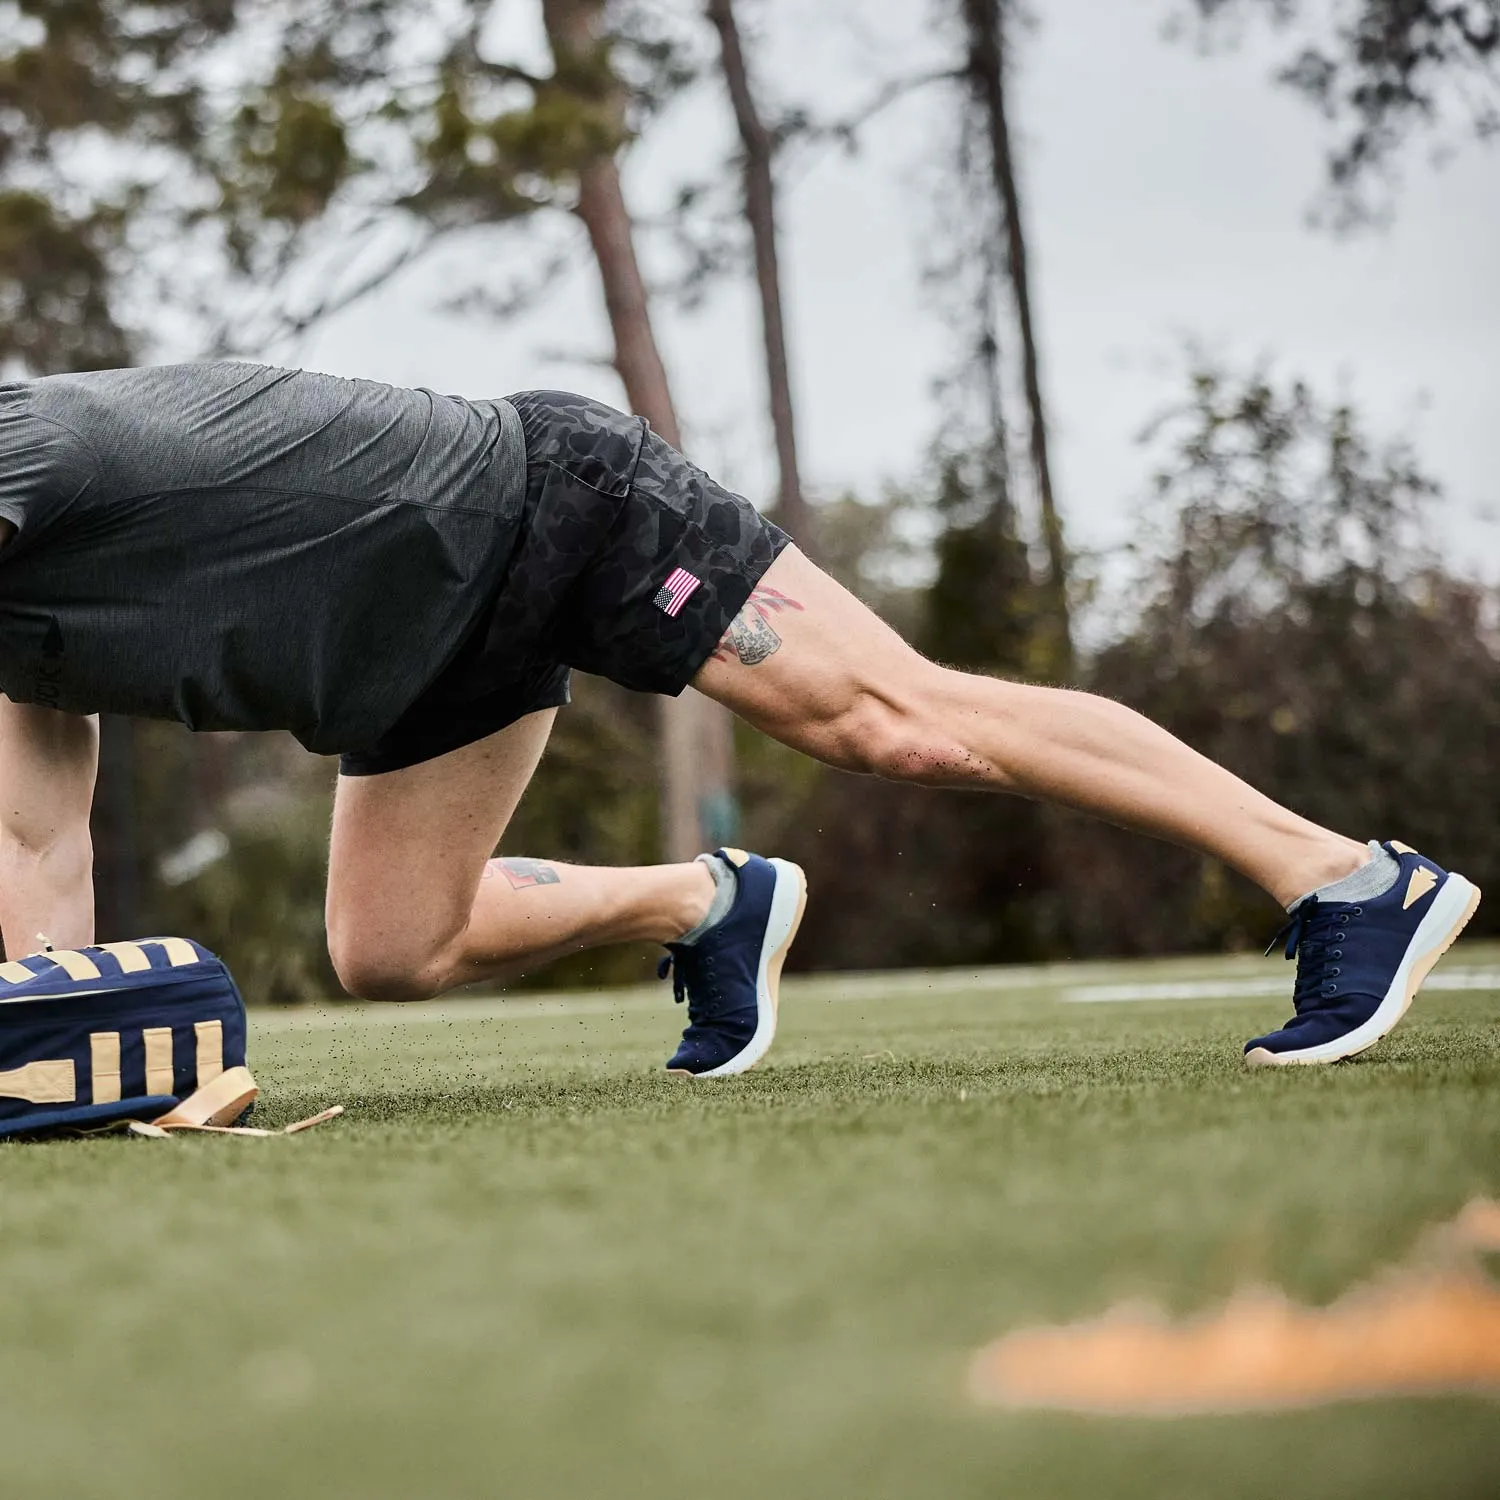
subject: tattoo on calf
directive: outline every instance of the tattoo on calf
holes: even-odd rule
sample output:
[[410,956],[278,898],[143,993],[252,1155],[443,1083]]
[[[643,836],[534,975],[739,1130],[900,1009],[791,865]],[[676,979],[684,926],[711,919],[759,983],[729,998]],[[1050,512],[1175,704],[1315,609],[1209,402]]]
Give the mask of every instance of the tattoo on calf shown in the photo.
[[540,860],[521,857],[503,857],[487,861],[483,878],[490,879],[497,870],[504,874],[512,888],[519,890],[560,883],[561,876],[555,868]]
[[777,590],[759,585],[753,590],[749,599],[730,625],[723,638],[711,654],[710,660],[728,660],[735,656],[744,666],[755,666],[766,660],[780,648],[782,639],[770,622],[769,615],[785,610],[804,611],[802,604]]

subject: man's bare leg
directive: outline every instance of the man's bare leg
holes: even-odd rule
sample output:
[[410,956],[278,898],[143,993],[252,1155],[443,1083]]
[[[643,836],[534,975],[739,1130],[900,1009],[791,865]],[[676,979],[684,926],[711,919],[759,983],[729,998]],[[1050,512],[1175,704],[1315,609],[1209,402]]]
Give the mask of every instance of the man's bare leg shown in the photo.
[[859,601],[791,547],[774,562],[694,685],[773,737],[837,767],[936,786],[986,788],[1059,803],[1215,856],[1256,882],[1283,905],[1352,871],[1369,859],[1367,846],[1318,826],[1275,803],[1139,714],[1107,698],[951,671],[927,661]]
[[608,869],[532,859],[490,858],[544,750],[555,709],[530,715],[489,738],[420,765],[378,776],[340,778],[334,808],[327,906],[328,945],[341,981],[350,992],[371,999],[414,1000],[593,946],[634,940],[673,941],[698,923],[712,900],[714,880],[703,863]]

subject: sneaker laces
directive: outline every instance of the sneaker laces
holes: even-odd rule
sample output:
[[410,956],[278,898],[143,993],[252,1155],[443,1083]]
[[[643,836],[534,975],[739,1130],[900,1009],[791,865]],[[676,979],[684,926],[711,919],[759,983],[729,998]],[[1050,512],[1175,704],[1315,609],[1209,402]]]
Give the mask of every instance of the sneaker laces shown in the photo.
[[1332,997],[1337,991],[1337,979],[1342,971],[1335,961],[1343,957],[1342,943],[1350,916],[1362,914],[1362,908],[1341,903],[1321,903],[1316,895],[1310,895],[1298,904],[1266,950],[1267,956],[1285,939],[1284,955],[1287,960],[1298,959],[1298,967],[1294,990],[1294,1008],[1300,1015],[1306,1006]]
[[669,945],[666,955],[662,957],[657,966],[657,977],[663,980],[672,976],[674,1003],[687,1003],[690,1024],[708,1020],[694,1000],[719,1000],[719,994],[712,954],[700,952],[698,945]]

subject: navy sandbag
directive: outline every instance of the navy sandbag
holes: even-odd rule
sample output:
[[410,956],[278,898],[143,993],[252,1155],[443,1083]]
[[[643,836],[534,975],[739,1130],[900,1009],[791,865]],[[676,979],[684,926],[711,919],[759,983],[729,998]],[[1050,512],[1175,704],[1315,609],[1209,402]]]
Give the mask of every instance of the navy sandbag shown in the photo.
[[227,1069],[246,1065],[246,1021],[242,997],[223,962],[203,947],[182,938],[157,938],[39,954],[0,964],[0,1137],[40,1131],[96,1128],[121,1119],[149,1120],[163,1114]]

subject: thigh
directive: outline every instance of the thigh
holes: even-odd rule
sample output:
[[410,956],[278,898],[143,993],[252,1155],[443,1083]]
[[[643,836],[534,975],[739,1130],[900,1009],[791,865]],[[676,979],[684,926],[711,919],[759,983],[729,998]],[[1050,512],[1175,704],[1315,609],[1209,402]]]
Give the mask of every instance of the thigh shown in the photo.
[[793,547],[788,547],[765,572],[694,681],[695,686],[768,734],[818,757],[845,764],[840,745],[861,723],[908,710],[928,690],[935,668],[870,609]]
[[329,944],[337,950],[360,938],[377,943],[387,952],[410,949],[414,955],[439,946],[464,929],[482,874],[541,757],[557,710],[550,708],[527,715],[499,732],[434,759],[383,774],[339,777],[334,806],[327,898]]

